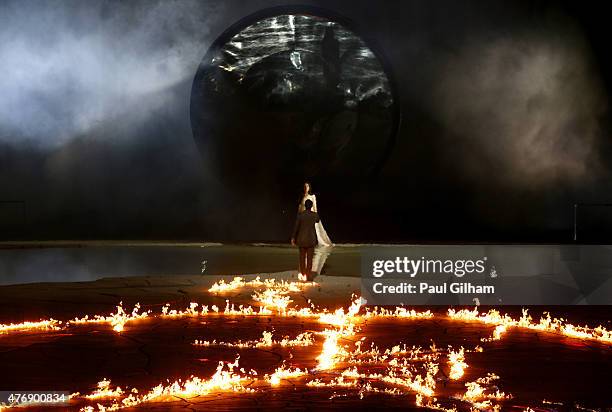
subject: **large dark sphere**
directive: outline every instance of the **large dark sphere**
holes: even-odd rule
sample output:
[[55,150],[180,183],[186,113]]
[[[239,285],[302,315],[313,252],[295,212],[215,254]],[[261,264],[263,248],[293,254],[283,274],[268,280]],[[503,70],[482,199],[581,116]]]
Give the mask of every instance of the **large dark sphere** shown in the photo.
[[379,57],[358,35],[335,17],[309,13],[303,10],[276,9],[245,18],[220,36],[205,56],[194,80],[191,101],[191,118],[194,136],[202,153],[223,181],[232,186],[265,186],[272,182],[291,184],[305,180],[337,180],[349,176],[354,180],[374,174],[381,167],[393,143],[399,120],[397,103],[390,79]]

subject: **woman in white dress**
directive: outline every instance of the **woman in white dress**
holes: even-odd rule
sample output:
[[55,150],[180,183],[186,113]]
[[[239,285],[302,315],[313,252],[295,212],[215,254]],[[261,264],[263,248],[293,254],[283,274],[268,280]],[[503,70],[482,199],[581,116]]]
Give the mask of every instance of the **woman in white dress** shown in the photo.
[[[311,210],[318,213],[316,197],[312,192],[311,184],[307,181],[304,185],[304,190],[302,198],[298,209],[301,213],[305,208],[304,204],[307,199],[309,199],[313,202],[313,206]],[[330,247],[334,245],[331,240],[327,234],[324,228],[321,219],[315,226],[317,237],[318,242],[318,246],[323,247]]]

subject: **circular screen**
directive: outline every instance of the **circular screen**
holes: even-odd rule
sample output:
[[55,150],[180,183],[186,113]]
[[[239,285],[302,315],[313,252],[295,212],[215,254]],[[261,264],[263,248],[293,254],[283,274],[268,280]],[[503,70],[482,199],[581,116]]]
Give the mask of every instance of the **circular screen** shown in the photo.
[[393,143],[399,120],[397,104],[390,79],[379,57],[356,32],[334,18],[323,16],[321,12],[314,14],[283,9],[247,17],[226,31],[212,46],[201,63],[193,84],[191,100],[191,119],[194,136],[201,151],[223,177],[238,183],[284,179],[319,179],[348,176],[355,177],[371,175],[380,168]]

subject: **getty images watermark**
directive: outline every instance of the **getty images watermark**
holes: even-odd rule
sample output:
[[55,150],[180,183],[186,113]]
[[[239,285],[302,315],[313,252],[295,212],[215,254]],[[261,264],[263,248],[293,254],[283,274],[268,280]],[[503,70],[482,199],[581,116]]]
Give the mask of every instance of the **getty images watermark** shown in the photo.
[[362,296],[369,305],[533,305],[612,304],[612,283],[607,281],[610,277],[592,270],[594,264],[605,269],[606,273],[612,273],[612,248],[608,246],[545,245],[414,245],[410,246],[375,246],[363,248],[361,256]]
[[500,277],[495,267],[489,264],[489,259],[483,250],[458,247],[414,246],[412,247],[376,247],[365,250],[362,256],[362,295],[369,303],[382,305],[413,304],[479,304],[483,301],[497,304],[501,301],[497,296],[497,290]]
[[[431,274],[452,275],[458,278],[462,278],[467,274],[483,274],[486,270],[487,256],[477,259],[435,259],[422,257],[418,259],[412,259],[406,256],[401,257],[397,256],[393,259],[380,259],[372,261],[372,277],[381,278],[386,275],[402,274],[412,279],[420,275]],[[495,285],[473,284],[469,282],[440,282],[438,278],[433,282],[429,281],[409,282],[401,282],[397,284],[386,284],[381,281],[373,283],[372,291],[377,294],[393,293],[410,294],[444,294],[448,293],[461,294],[465,293],[474,294],[495,294]],[[493,271],[494,277],[497,277],[497,273]]]

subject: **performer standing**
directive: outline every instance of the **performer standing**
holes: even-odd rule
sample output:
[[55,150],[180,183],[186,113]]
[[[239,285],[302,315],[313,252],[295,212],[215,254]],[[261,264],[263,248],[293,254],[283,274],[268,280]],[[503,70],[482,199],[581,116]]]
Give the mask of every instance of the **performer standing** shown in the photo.
[[318,243],[315,225],[321,221],[317,213],[312,211],[313,203],[311,199],[306,199],[304,203],[304,210],[299,213],[296,220],[290,244],[299,246],[299,276],[300,280],[312,281],[312,265],[315,247]]
[[[302,198],[298,208],[298,212],[301,212],[305,210],[305,203],[308,199],[313,203],[312,212],[319,213],[317,206],[317,201],[316,197],[312,192],[312,185],[308,182],[304,182],[304,190]],[[319,220],[315,227],[319,246],[324,246],[329,247],[334,246],[330,238],[325,230],[321,221]]]

